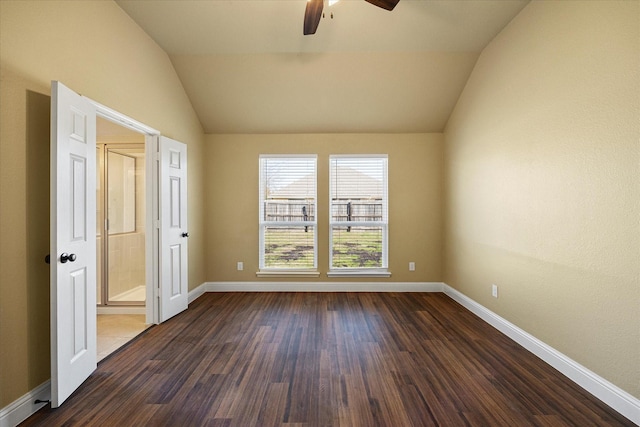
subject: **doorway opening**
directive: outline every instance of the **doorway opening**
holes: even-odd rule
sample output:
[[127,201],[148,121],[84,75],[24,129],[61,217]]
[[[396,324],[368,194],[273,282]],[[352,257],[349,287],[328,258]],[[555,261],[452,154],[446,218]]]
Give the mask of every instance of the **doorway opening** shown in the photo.
[[146,269],[146,216],[147,208],[146,188],[145,135],[98,116],[96,120],[96,205],[97,209],[96,228],[97,280],[96,285],[97,321],[97,361],[101,360],[128,342],[150,326],[146,321],[147,288]]

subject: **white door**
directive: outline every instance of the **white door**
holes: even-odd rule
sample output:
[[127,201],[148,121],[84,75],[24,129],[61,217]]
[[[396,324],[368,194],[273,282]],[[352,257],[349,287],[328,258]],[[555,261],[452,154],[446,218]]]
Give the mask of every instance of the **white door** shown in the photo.
[[187,148],[185,144],[160,136],[159,141],[159,185],[158,204],[160,228],[159,233],[159,249],[160,253],[159,278],[160,306],[159,321],[163,322],[187,309],[188,303],[187,259],[188,251],[187,204]]
[[56,408],[69,397],[96,368],[96,193],[96,115],[95,108],[85,99],[58,82],[53,81],[51,89],[51,213],[50,259],[51,325],[51,405]]

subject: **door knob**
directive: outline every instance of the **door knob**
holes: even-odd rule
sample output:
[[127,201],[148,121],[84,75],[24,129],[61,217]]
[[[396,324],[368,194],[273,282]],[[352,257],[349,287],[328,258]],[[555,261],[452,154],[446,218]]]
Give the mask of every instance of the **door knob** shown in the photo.
[[189,233],[187,232],[183,232],[182,235],[182,237],[189,237]]
[[75,254],[72,253],[72,254],[63,253],[60,257],[60,262],[62,263],[66,263],[67,261],[72,262],[74,262],[76,259],[77,258]]
[[50,264],[50,254],[47,254],[45,257],[45,262],[46,264]]

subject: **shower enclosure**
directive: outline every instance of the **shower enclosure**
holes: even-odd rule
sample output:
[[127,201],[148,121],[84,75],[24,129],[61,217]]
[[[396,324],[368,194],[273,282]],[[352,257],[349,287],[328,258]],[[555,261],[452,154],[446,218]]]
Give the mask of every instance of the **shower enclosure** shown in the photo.
[[125,144],[97,143],[97,150],[97,282],[97,304],[103,306],[126,305],[144,305],[146,300],[145,273],[145,155],[144,144]]

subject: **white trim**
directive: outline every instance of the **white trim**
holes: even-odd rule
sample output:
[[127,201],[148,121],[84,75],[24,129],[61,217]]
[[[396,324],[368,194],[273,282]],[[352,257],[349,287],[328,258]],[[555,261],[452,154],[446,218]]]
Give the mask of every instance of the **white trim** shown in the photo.
[[204,283],[194,289],[188,292],[188,304],[190,304],[193,302],[205,293],[207,292],[207,285],[208,284]]
[[[313,270],[317,269],[318,263],[318,235],[317,231],[318,221],[318,192],[317,185],[318,163],[318,158],[317,154],[259,154],[259,178],[258,182],[259,188],[259,200],[258,204],[259,208],[259,216],[258,220],[259,230],[259,237],[258,258],[260,271],[256,274],[260,277],[261,272],[270,269],[265,264],[265,229],[268,227],[276,228],[293,227],[311,227],[313,231]],[[314,192],[313,196],[314,214],[314,221],[265,221],[265,216],[264,207],[267,200],[266,194],[267,184],[264,179],[266,172],[265,161],[270,159],[303,160],[313,160]]]
[[640,400],[616,386],[540,340],[446,284],[443,284],[443,292],[448,296],[495,328],[566,376],[572,381],[625,417],[640,426]]
[[256,272],[256,277],[274,277],[278,278],[293,277],[319,277],[320,273],[315,270],[311,271],[297,270],[264,270]]
[[439,282],[292,282],[251,281],[247,282],[205,282],[206,292],[442,292],[443,283]]
[[[329,198],[328,202],[329,226],[329,246],[328,250],[329,262],[329,266],[334,269],[327,274],[328,277],[355,277],[358,275],[342,274],[335,273],[338,269],[333,267],[333,233],[334,227],[355,226],[374,226],[382,228],[382,264],[380,268],[386,270],[389,266],[388,262],[389,256],[389,230],[388,226],[389,222],[388,216],[389,208],[388,173],[389,168],[388,163],[388,154],[331,154],[329,157],[329,163],[328,167],[329,175]],[[333,184],[334,176],[332,172],[334,167],[334,159],[348,159],[361,159],[365,158],[374,159],[384,159],[383,176],[383,197],[382,220],[378,221],[362,222],[358,221],[354,222],[350,221],[336,221],[332,220],[332,215],[334,186]],[[378,276],[387,277],[391,277],[390,273],[387,275],[359,275],[359,277],[374,277]]]
[[386,270],[374,269],[369,270],[363,269],[334,269],[326,273],[328,277],[391,277],[391,272]]
[[[155,236],[157,231],[154,225],[153,216],[155,212],[154,204],[154,193],[157,189],[157,176],[155,168],[157,164],[157,142],[160,131],[87,97],[82,97],[93,105],[96,111],[96,115],[116,123],[126,128],[145,135],[145,198],[146,214],[145,219],[146,223],[145,230],[145,272],[147,277],[145,287],[147,296],[145,306],[146,324],[159,324],[159,312],[158,305],[159,301],[155,294],[158,280],[156,273],[159,253]],[[123,312],[117,314],[139,314]]]
[[384,158],[388,159],[388,154],[381,154],[383,153],[378,154],[372,153],[368,154],[364,153],[363,154],[355,153],[351,153],[349,154],[330,154],[329,159],[336,158],[350,158],[354,159],[365,158],[373,158],[371,159],[380,158]]
[[291,159],[308,158],[317,159],[319,155],[315,154],[307,154],[303,153],[297,154],[292,153],[284,154],[278,154],[273,153],[269,154],[259,154],[259,158],[274,159],[278,159],[282,158],[287,159]]
[[101,104],[87,97],[82,96],[95,107],[97,115],[117,123],[125,128],[136,131],[143,134],[152,135],[160,135],[159,131],[133,119],[119,112]]
[[146,134],[145,139],[145,166],[146,170],[145,193],[145,204],[146,208],[145,217],[145,263],[146,285],[146,324],[159,324],[160,311],[159,308],[160,301],[159,284],[159,268],[160,261],[159,242],[160,224],[158,211],[159,207],[158,203],[159,193],[159,176],[158,172],[159,166],[159,135]]
[[140,305],[140,306],[121,306],[97,306],[97,315],[104,315],[137,314],[146,314],[146,310],[145,306]]
[[[46,382],[35,388],[5,407],[0,410],[0,427],[13,427],[18,425],[43,407],[51,398],[51,385],[49,379]],[[40,400],[45,402],[36,404],[35,400]]]

